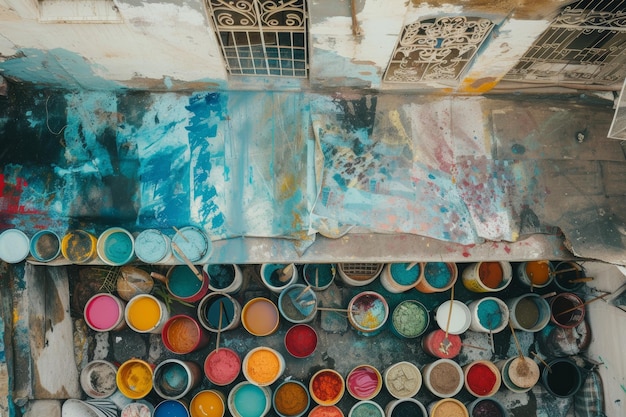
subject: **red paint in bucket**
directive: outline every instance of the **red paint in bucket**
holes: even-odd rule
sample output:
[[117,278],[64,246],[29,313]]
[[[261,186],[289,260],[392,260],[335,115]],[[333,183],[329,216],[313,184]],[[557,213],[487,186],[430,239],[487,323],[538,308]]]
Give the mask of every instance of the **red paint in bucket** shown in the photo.
[[162,339],[165,347],[173,353],[178,354],[187,354],[205,346],[209,342],[209,337],[202,330],[198,322],[190,316],[184,315],[177,315],[172,317],[166,322],[162,331]]
[[476,361],[465,366],[465,385],[468,391],[473,395],[477,397],[484,397],[493,395],[500,387],[501,380],[498,369],[491,363],[487,361]]
[[310,326],[306,324],[298,324],[291,327],[286,333],[284,342],[287,350],[291,355],[297,358],[304,358],[310,356],[315,350],[317,345],[318,339],[316,331]]
[[204,363],[204,371],[209,381],[217,385],[224,386],[230,384],[238,377],[241,369],[241,360],[236,352],[228,348],[219,348],[209,353]]
[[450,344],[447,351],[440,349],[445,337],[445,331],[440,329],[432,332],[423,337],[422,342],[423,349],[426,353],[439,358],[450,359],[459,355],[462,347],[460,335],[448,334],[448,339]]

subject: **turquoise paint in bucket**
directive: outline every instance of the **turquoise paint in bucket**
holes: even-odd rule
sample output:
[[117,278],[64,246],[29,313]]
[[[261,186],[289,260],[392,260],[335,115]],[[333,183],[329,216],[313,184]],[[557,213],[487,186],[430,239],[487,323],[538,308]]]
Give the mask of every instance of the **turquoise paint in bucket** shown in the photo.
[[26,234],[20,230],[16,229],[8,229],[0,234],[0,259],[8,263],[18,263],[23,261],[29,254],[30,240]]
[[[217,332],[221,327],[221,331],[227,331],[233,329],[239,325],[241,314],[241,307],[238,301],[226,293],[216,292],[212,292],[204,297],[200,302],[197,310],[198,320],[203,327],[212,332]],[[220,319],[220,308],[222,311],[222,322],[220,327],[219,321]]]
[[61,238],[54,231],[48,230],[42,230],[34,234],[30,241],[30,252],[34,259],[40,262],[48,262],[53,260],[59,256],[61,252]]
[[230,391],[228,399],[228,406],[229,410],[234,417],[264,417],[268,412],[271,405],[271,390],[267,387],[263,387],[255,385],[250,382],[245,381],[238,384]]
[[187,408],[184,403],[178,400],[166,400],[159,403],[155,408],[154,412],[153,417],[189,417],[189,412]]
[[163,263],[172,257],[171,244],[170,238],[156,229],[148,229],[141,232],[135,239],[135,254],[142,262],[152,264]]
[[168,271],[166,279],[166,284],[169,291],[173,296],[187,302],[195,302],[200,300],[207,294],[209,285],[208,277],[203,274],[199,274],[202,276],[202,282],[187,265],[173,265]]
[[[172,238],[172,244],[175,244],[184,255],[187,258],[192,262],[197,262],[202,261],[208,258],[212,251],[212,244],[209,238],[203,230],[194,226],[189,226],[178,229],[176,234]],[[184,262],[184,258],[174,249],[173,254],[179,261]]]
[[117,227],[106,229],[99,237],[97,243],[97,249],[98,257],[106,264],[114,266],[121,266],[133,260],[134,256],[134,237],[125,229]]

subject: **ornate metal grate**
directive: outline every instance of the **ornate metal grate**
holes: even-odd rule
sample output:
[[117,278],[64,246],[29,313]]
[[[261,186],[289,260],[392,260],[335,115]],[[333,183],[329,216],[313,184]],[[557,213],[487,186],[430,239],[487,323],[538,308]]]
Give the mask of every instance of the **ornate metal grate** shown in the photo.
[[214,22],[229,73],[233,75],[252,75],[302,77],[307,77],[308,68],[306,0],[207,0],[208,9]]
[[503,79],[515,81],[569,82],[583,84],[611,84],[622,81],[626,75],[626,55],[624,51],[626,47],[626,3],[621,1],[605,0],[585,0],[566,6],[549,27],[537,40],[515,67]]
[[424,20],[412,23],[405,27],[386,71],[384,80],[393,83],[414,83],[433,80],[456,80],[475,54],[493,27],[493,23],[488,19],[458,16]]

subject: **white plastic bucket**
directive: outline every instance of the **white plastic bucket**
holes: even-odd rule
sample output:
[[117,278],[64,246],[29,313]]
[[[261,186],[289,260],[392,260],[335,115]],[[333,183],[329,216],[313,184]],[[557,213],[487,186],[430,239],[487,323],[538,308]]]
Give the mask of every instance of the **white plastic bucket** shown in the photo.
[[406,361],[402,361],[394,364],[385,369],[383,376],[383,380],[388,392],[397,399],[403,399],[413,397],[418,393],[422,385],[422,376],[418,367],[413,363]]
[[371,263],[339,263],[338,268],[339,276],[344,283],[350,286],[364,286],[373,282],[380,274],[385,264]]
[[[450,306],[451,301],[447,300],[437,307],[435,315],[436,322],[441,329],[448,332],[450,334],[461,334],[468,330],[471,323],[471,314],[467,305],[457,300],[452,300],[452,309]],[[451,320],[447,320],[449,316]]]
[[296,283],[298,279],[298,271],[295,264],[273,264],[267,263],[262,265],[260,271],[262,283],[271,291],[275,293],[279,293],[290,285]]
[[97,244],[97,252],[98,256],[105,264],[113,266],[119,266],[124,265],[130,262],[134,259],[134,236],[128,230],[118,227],[113,227],[106,230],[98,237]]
[[233,294],[239,291],[243,283],[243,277],[240,267],[236,264],[205,264],[202,269],[202,273],[208,277],[210,290],[229,294]]

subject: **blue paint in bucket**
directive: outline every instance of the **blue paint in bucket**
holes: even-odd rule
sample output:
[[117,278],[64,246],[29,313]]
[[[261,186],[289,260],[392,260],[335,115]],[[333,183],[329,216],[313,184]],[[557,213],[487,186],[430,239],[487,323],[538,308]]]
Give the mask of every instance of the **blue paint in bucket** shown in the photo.
[[233,402],[235,408],[241,417],[258,417],[264,415],[267,405],[268,400],[265,392],[258,386],[250,384],[246,384],[241,386],[235,393]]
[[154,412],[153,417],[189,417],[189,413],[187,409],[183,403],[177,400],[165,400],[158,404]]
[[190,268],[185,265],[180,266],[176,266],[170,271],[168,279],[168,288],[173,295],[183,298],[190,297],[197,293],[201,290],[203,284],[193,272]]
[[115,227],[108,229],[102,233],[98,239],[97,248],[98,256],[107,264],[115,266],[124,265],[132,260],[134,256],[134,240],[131,234],[124,229]]
[[426,264],[424,272],[424,277],[432,287],[438,288],[442,288],[446,286],[450,283],[451,277],[451,272],[447,264],[443,262],[430,262]]
[[148,229],[141,232],[135,239],[135,253],[140,260],[146,263],[153,264],[164,261],[171,256],[170,242],[170,238],[165,235],[158,230],[154,229]]
[[225,296],[216,296],[211,299],[205,311],[205,317],[210,327],[217,329],[219,325],[220,309],[220,304],[221,302],[223,307],[222,314],[222,322],[221,327],[222,329],[230,324],[235,314],[235,310],[234,305],[231,299]]

